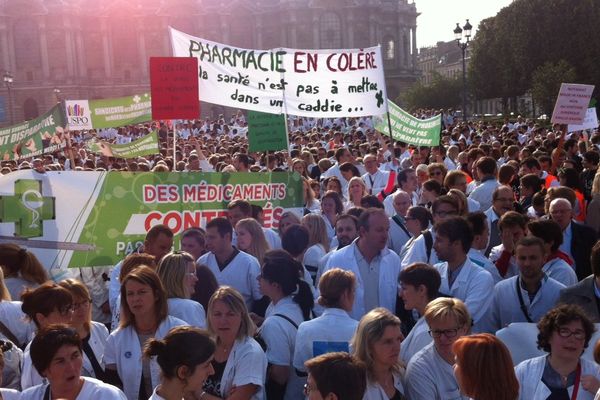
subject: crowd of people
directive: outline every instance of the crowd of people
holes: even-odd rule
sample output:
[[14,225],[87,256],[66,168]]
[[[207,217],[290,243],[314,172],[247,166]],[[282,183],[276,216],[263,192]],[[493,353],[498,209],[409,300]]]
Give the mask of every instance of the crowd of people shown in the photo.
[[[289,117],[289,150],[260,153],[248,152],[248,128],[243,114],[202,120],[73,133],[66,151],[23,162],[2,161],[2,174],[29,167],[39,173],[56,170],[100,170],[233,172],[288,171],[300,174],[304,186],[302,215],[286,211],[272,228],[264,228],[262,207],[241,199],[227,204],[227,216],[182,232],[179,249],[173,249],[174,234],[166,225],[155,225],[148,231],[143,245],[111,269],[80,268],[60,283],[49,281],[46,269],[27,248],[0,243],[0,310],[3,398],[49,399],[53,398],[194,399],[356,399],[379,400],[600,399],[600,343],[595,324],[600,323],[600,189],[600,132],[568,132],[561,126],[548,127],[520,117],[515,121],[459,121],[443,109],[440,146],[418,147],[394,140],[375,130],[371,118],[316,119]],[[162,154],[123,160],[93,154],[85,150],[85,138],[96,137],[122,144],[157,128]],[[415,113],[422,118],[435,114],[436,110],[420,110]]]

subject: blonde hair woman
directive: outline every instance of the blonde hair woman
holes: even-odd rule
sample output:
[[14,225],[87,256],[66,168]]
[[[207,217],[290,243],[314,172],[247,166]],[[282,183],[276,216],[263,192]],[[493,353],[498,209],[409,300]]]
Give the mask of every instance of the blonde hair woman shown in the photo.
[[368,194],[365,183],[361,177],[355,177],[357,176],[351,178],[348,184],[348,200],[344,204],[344,209],[347,210],[354,207],[361,207],[361,198]]
[[264,399],[264,384],[266,377],[267,361],[265,353],[253,337],[256,328],[249,315],[243,298],[240,293],[233,288],[226,286],[222,286],[214,293],[209,302],[208,311],[208,330],[215,338],[217,346],[212,363],[215,373],[208,377],[204,385],[202,399],[225,399],[232,398],[231,392],[235,390],[235,400]]
[[399,362],[400,346],[403,336],[400,327],[401,323],[399,319],[385,308],[375,308],[361,318],[356,332],[352,342],[353,355],[366,364],[367,368],[367,388],[364,398],[371,400],[404,399],[404,389],[401,382],[402,368]]
[[45,282],[49,279],[47,272],[35,255],[24,248],[12,243],[0,244],[0,265],[3,270],[5,278],[5,284],[12,298],[19,299],[25,288],[34,289]]
[[450,189],[447,194],[452,197],[456,199],[458,204],[459,209],[458,212],[459,216],[463,216],[463,217],[467,216],[469,212],[468,205],[468,201],[466,195],[461,191],[457,189]]
[[306,227],[309,233],[309,240],[308,247],[304,254],[302,262],[303,264],[310,274],[314,284],[318,270],[319,261],[326,255],[329,250],[329,239],[327,233],[326,225],[324,220],[319,214],[308,214],[302,218],[302,225]]
[[262,228],[256,220],[252,218],[246,218],[241,220],[236,224],[235,229],[237,240],[237,245],[239,249],[253,256],[262,264],[265,253],[270,249]]
[[196,263],[192,255],[186,252],[177,251],[168,254],[162,258],[157,268],[157,272],[165,288],[168,299],[168,311],[169,315],[180,319],[193,326],[204,328],[206,327],[205,311],[202,305],[194,300],[189,300],[194,291],[197,280],[196,271]]
[[71,294],[73,298],[73,312],[70,325],[76,330],[82,342],[83,358],[83,367],[80,375],[96,378],[103,381],[106,379],[102,361],[104,350],[109,333],[105,325],[91,320],[92,316],[91,297],[87,288],[83,283],[74,279],[67,279],[59,283],[60,286],[68,290]]

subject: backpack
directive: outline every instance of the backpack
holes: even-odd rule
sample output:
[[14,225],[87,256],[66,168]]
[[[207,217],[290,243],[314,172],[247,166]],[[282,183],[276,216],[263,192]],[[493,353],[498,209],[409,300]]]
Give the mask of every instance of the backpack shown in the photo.
[[424,238],[426,247],[427,263],[429,264],[430,262],[431,254],[433,246],[433,239],[432,234],[430,230],[425,230],[421,232]]

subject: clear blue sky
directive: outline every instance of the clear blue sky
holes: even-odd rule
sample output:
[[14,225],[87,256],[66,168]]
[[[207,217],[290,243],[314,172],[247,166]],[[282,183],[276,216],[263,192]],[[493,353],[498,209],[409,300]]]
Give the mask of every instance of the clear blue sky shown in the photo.
[[476,33],[476,28],[481,20],[496,15],[498,11],[513,2],[511,0],[414,0],[417,10],[421,14],[417,19],[417,48],[435,45],[437,41],[448,41],[454,39],[453,30],[458,22],[462,28],[465,24],[467,17],[474,28],[473,33]]

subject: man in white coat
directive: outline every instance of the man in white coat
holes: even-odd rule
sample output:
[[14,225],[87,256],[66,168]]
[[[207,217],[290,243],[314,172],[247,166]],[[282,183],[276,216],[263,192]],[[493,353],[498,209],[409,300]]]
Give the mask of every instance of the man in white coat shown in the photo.
[[398,277],[401,270],[399,256],[387,248],[389,221],[384,211],[380,209],[370,208],[363,212],[358,220],[359,236],[352,244],[333,253],[326,264],[325,271],[336,267],[354,272],[357,280],[356,292],[351,317],[358,320],[371,309],[378,307],[384,307],[393,312],[395,312],[398,288]]
[[390,226],[388,243],[388,247],[399,255],[406,242],[412,238],[412,236],[405,224],[405,217],[408,209],[411,205],[411,199],[407,192],[399,190],[392,195],[393,199],[393,204],[396,214],[390,218]]
[[224,217],[212,219],[206,226],[206,248],[209,252],[200,257],[196,263],[206,265],[214,275],[219,285],[225,285],[230,286],[238,290],[243,297],[249,310],[251,310],[253,302],[262,298],[257,279],[260,274],[260,266],[258,260],[253,256],[239,250],[232,245],[231,241],[233,229],[229,221]]
[[493,290],[492,303],[483,321],[483,331],[493,333],[514,322],[524,322],[537,323],[548,311],[554,307],[560,297],[560,292],[565,286],[549,277],[542,271],[546,258],[544,242],[537,237],[527,236],[518,242],[516,248],[516,259],[520,274],[504,280],[498,283]]
[[363,162],[367,173],[362,176],[362,178],[365,183],[368,193],[376,196],[386,187],[388,180],[389,176],[389,172],[380,170],[376,155],[369,154],[364,157]]
[[440,274],[441,278],[440,293],[462,300],[465,304],[474,322],[474,330],[477,331],[482,319],[491,303],[491,298],[489,294],[493,291],[494,283],[492,275],[487,271],[471,262],[467,256],[473,240],[473,234],[468,222],[463,217],[452,217],[436,224],[436,238],[433,246],[439,258],[442,262],[434,265]]

